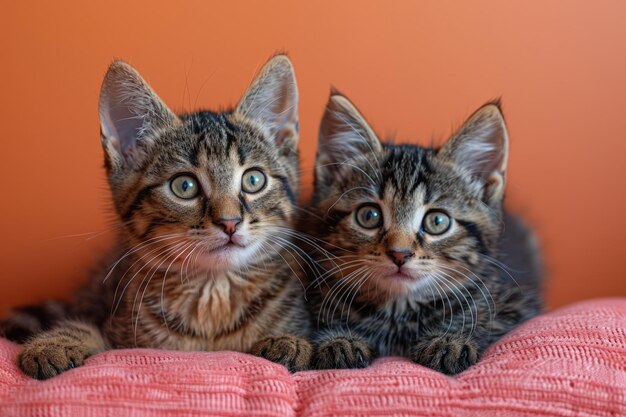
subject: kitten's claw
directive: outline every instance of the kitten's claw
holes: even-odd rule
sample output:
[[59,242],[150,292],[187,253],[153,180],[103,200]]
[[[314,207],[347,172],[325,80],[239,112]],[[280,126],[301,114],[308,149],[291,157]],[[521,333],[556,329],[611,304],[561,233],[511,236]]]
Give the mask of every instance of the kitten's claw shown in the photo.
[[335,336],[319,343],[317,349],[314,361],[315,368],[320,369],[334,369],[363,368],[367,367],[373,359],[373,352],[365,340],[357,337],[339,336]]
[[262,357],[271,361],[285,366],[291,373],[310,369],[311,360],[313,350],[309,341],[301,337],[289,335],[270,337],[264,339],[256,343],[251,350],[251,354]]
[[418,342],[412,352],[412,359],[417,363],[448,375],[453,375],[462,372],[477,362],[479,358],[479,353],[478,346],[472,341],[463,336],[455,335],[433,335],[424,338]]

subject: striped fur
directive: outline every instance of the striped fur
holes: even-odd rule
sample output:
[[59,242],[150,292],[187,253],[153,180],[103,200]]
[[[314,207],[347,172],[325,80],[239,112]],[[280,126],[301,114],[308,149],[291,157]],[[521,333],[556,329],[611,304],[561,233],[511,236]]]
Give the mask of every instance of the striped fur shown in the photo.
[[[217,113],[208,111],[179,115],[172,113],[132,67],[120,60],[112,64],[104,80],[100,100],[100,114],[105,161],[115,209],[122,225],[118,245],[103,268],[77,296],[66,314],[36,318],[24,310],[4,321],[7,334],[22,342],[32,332],[19,359],[20,367],[31,376],[44,379],[81,364],[86,357],[107,348],[139,347],[184,350],[232,350],[255,353],[275,360],[294,370],[307,368],[312,350],[305,338],[311,327],[302,295],[302,288],[287,262],[298,189],[298,95],[292,65],[285,56],[276,56],[268,62],[234,110]],[[172,180],[181,174],[194,177],[198,196],[188,199],[178,198],[173,189]],[[251,169],[263,171],[266,184],[259,192],[249,193],[243,189],[244,173]],[[287,349],[286,354],[276,355],[276,349]],[[231,238],[228,224],[235,228]]]
[[[314,365],[319,368],[346,368],[366,366],[377,355],[403,355],[433,369],[450,374],[460,372],[474,363],[488,346],[515,326],[538,313],[541,303],[538,293],[539,263],[533,236],[520,220],[505,213],[502,208],[508,148],[507,132],[498,103],[491,103],[478,110],[441,149],[382,143],[357,109],[342,95],[332,94],[321,125],[316,168],[314,197],[310,215],[302,221],[303,229],[324,243],[309,251],[327,271],[322,274],[310,274],[307,293],[320,329],[314,336],[317,351]],[[439,209],[452,218],[450,229],[441,235],[429,234],[424,227],[425,217]],[[374,204],[381,210],[383,222],[378,228],[366,229],[358,224],[357,213],[366,204]]]

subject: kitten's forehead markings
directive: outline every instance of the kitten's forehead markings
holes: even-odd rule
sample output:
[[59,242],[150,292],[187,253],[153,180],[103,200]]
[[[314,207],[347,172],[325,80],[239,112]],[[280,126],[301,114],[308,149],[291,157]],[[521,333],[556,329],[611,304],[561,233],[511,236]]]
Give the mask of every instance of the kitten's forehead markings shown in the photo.
[[210,196],[214,187],[211,178],[213,177],[209,171],[209,167],[210,167],[207,154],[205,147],[200,147],[197,157],[197,163],[199,172],[197,177],[200,182],[205,193],[205,195]]
[[425,215],[427,208],[425,204],[426,198],[426,184],[420,184],[412,194],[402,199],[394,184],[388,183],[383,198],[384,205],[388,214],[386,217],[391,217],[388,223],[386,220],[386,227],[394,226],[410,230],[416,233],[419,229],[424,215]]
[[229,190],[235,194],[239,194],[241,185],[241,178],[245,169],[240,165],[240,161],[238,149],[237,148],[238,146],[235,142],[230,148],[229,156],[230,160],[228,164],[224,167],[229,173]]
[[413,194],[412,205],[414,209],[412,219],[412,228],[415,232],[419,231],[422,222],[427,210],[426,203],[426,198],[427,192],[425,183],[421,183],[417,188]]
[[212,159],[205,156],[206,162],[205,168],[208,173],[210,181],[213,186],[213,189],[221,193],[226,193],[231,194],[239,192],[239,179],[242,173],[242,169],[239,165],[238,153],[235,146],[229,146],[228,151],[218,156],[217,154]]

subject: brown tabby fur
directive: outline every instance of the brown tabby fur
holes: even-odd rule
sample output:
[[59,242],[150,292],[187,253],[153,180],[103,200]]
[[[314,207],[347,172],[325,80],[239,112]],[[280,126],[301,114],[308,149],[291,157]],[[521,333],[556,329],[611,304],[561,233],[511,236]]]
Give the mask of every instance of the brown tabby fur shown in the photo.
[[[255,353],[281,363],[293,371],[308,368],[312,349],[306,338],[311,328],[302,295],[302,288],[287,262],[298,187],[298,94],[291,62],[284,56],[276,56],[267,63],[234,110],[217,113],[205,111],[180,115],[173,114],[131,66],[118,60],[109,67],[101,90],[100,113],[105,161],[115,209],[122,225],[118,244],[102,270],[95,274],[63,315],[56,304],[20,309],[0,325],[7,337],[27,342],[17,361],[22,370],[34,378],[45,379],[82,364],[86,358],[105,349],[139,347],[185,350],[232,350]],[[194,176],[200,192],[197,197],[187,200],[179,199],[170,189],[170,181],[181,173]],[[241,187],[242,173],[251,168],[263,170],[268,183],[257,193],[244,193]],[[236,232],[229,238],[226,223],[238,221]]]
[[[365,367],[375,356],[402,355],[440,372],[455,374],[474,364],[489,345],[523,321],[538,313],[542,302],[538,290],[539,266],[536,246],[531,233],[518,219],[505,213],[502,207],[508,151],[508,135],[498,103],[489,103],[474,113],[446,144],[439,149],[382,143],[357,109],[342,95],[332,94],[320,128],[313,204],[301,226],[321,244],[311,245],[310,252],[326,270],[322,274],[310,273],[307,294],[320,329],[314,336],[316,351],[312,365],[320,369]],[[441,234],[428,233],[423,223],[427,213],[446,212],[451,219],[450,228]],[[369,229],[359,224],[357,214],[362,207],[378,206],[382,222]]]

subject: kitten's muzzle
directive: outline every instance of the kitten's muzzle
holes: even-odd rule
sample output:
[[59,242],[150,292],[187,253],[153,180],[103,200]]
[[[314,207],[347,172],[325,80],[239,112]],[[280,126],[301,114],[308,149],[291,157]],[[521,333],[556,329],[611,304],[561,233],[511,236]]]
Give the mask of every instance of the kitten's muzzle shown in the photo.
[[399,267],[405,264],[410,258],[414,256],[414,254],[411,250],[407,249],[393,249],[386,252],[387,256]]

